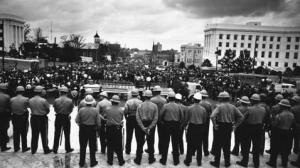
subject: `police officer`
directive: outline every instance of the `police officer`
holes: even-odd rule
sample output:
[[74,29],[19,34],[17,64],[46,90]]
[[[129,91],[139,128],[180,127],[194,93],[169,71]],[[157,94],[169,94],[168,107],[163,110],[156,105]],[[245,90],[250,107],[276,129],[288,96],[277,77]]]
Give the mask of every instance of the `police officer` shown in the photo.
[[142,103],[142,101],[138,99],[138,90],[135,89],[131,91],[132,98],[128,100],[125,104],[124,114],[126,119],[126,129],[127,133],[126,134],[126,141],[125,150],[126,154],[130,154],[131,150],[131,143],[134,129],[135,129],[137,125],[136,120],[136,113],[138,105]]
[[267,103],[267,95],[265,93],[261,93],[260,96],[261,101],[260,101],[259,105],[263,107],[264,108],[266,112],[265,121],[263,124],[263,131],[261,136],[260,153],[262,155],[263,155],[265,147],[265,132],[268,132],[270,128],[269,122],[270,118],[270,107]]
[[42,86],[37,86],[33,89],[36,95],[29,100],[29,105],[31,112],[31,122],[30,120],[32,132],[31,149],[32,154],[35,154],[37,149],[38,145],[39,134],[41,134],[43,149],[44,149],[44,153],[47,154],[52,152],[53,151],[49,149],[48,144],[48,129],[47,131],[48,125],[48,119],[47,115],[50,111],[49,108],[49,104],[46,99],[42,98],[41,96],[43,88]]
[[208,100],[209,95],[208,95],[207,91],[203,89],[203,90],[200,91],[200,92],[202,96],[202,100],[200,101],[200,105],[204,107],[206,111],[207,115],[206,114],[207,118],[207,121],[205,123],[204,135],[203,140],[203,147],[204,155],[207,156],[209,155],[208,146],[209,146],[208,141],[209,143],[209,129],[210,123],[210,119],[209,115],[210,116],[212,112],[212,106],[210,102]]
[[215,160],[210,162],[211,166],[219,167],[220,163],[221,149],[223,149],[224,156],[225,162],[225,167],[229,167],[231,165],[230,162],[230,151],[231,135],[231,131],[235,129],[238,125],[239,126],[242,121],[244,117],[242,113],[233,105],[229,103],[230,99],[230,94],[229,96],[228,92],[224,91],[219,94],[218,97],[220,99],[220,103],[212,113],[210,117],[213,123],[214,128],[216,131],[216,147]]
[[120,100],[119,96],[115,95],[114,95],[111,100],[112,106],[108,107],[107,110],[107,120],[106,124],[107,142],[107,163],[110,165],[114,164],[113,163],[113,156],[114,152],[116,153],[118,158],[119,164],[121,166],[125,164],[125,162],[123,157],[122,146],[122,136],[123,118],[124,112],[123,114],[123,109],[119,106]]
[[254,167],[257,168],[259,167],[259,156],[262,132],[263,132],[263,125],[266,114],[266,110],[260,104],[259,106],[260,100],[260,95],[254,93],[251,97],[252,104],[244,115],[245,119],[243,122],[244,126],[244,130],[243,131],[244,133],[242,137],[242,152],[243,158],[242,160],[237,162],[238,165],[246,167],[248,166],[250,148],[251,146],[251,141],[253,146],[252,148]]
[[71,125],[70,121],[71,117],[70,114],[72,113],[74,105],[73,104],[72,99],[68,98],[67,95],[69,91],[67,87],[63,86],[64,87],[60,88],[60,97],[56,99],[55,100],[53,106],[56,113],[55,126],[54,140],[53,147],[53,151],[56,155],[58,149],[59,141],[60,136],[63,136],[61,135],[64,131],[65,139],[65,147],[66,153],[72,152],[74,149],[71,148],[70,143],[70,129]]
[[10,112],[10,108],[9,104],[10,100],[10,96],[4,92],[7,90],[7,84],[3,83],[0,83],[0,143],[1,151],[3,152],[8,150],[12,148],[6,146],[9,140],[9,138],[7,132],[7,131],[9,127],[9,123],[11,115]]
[[163,142],[163,147],[162,156],[160,160],[161,165],[166,165],[167,158],[168,154],[168,150],[169,146],[170,138],[172,138],[172,146],[173,152],[172,150],[173,156],[173,162],[175,166],[179,164],[179,151],[178,147],[179,141],[179,133],[180,127],[184,120],[184,118],[183,113],[181,107],[177,104],[175,102],[175,93],[173,92],[169,92],[168,95],[168,103],[164,105],[161,111],[161,119],[164,128],[165,134]]
[[135,131],[135,133],[137,144],[136,157],[133,161],[138,165],[140,165],[142,157],[144,143],[147,141],[148,151],[149,157],[148,162],[149,160],[149,164],[151,164],[155,162],[154,153],[154,140],[155,126],[157,122],[158,118],[158,110],[157,105],[151,102],[150,100],[152,96],[152,92],[150,90],[146,90],[144,93],[144,97],[145,101],[138,106],[136,114],[136,118],[138,126],[137,127]]
[[183,163],[187,166],[189,166],[192,158],[192,156],[197,150],[197,165],[200,166],[202,165],[202,144],[204,139],[206,128],[206,124],[208,116],[208,114],[205,109],[200,103],[202,96],[200,92],[196,92],[193,97],[194,101],[194,104],[188,108],[187,115],[188,128],[187,133],[187,144],[188,142],[187,149],[187,153],[186,158]]
[[99,132],[101,148],[101,152],[103,155],[106,151],[107,142],[106,135],[106,116],[107,114],[106,109],[112,105],[110,101],[108,100],[108,96],[107,92],[103,91],[104,92],[101,92],[99,96],[100,96],[100,100],[97,105],[96,108],[101,117],[101,124]]
[[[81,108],[86,106],[85,101],[85,99],[82,99],[79,104],[78,106],[78,110],[82,109]],[[88,95],[92,95],[93,94],[93,90],[91,88],[87,88],[86,90],[85,88],[85,96]],[[96,100],[93,105],[92,103],[93,108],[94,107],[96,107]]]
[[182,101],[182,95],[178,93],[175,96],[175,101],[181,108],[184,118],[184,124],[183,122],[180,128],[179,141],[179,148],[180,154],[183,154],[184,153],[184,149],[183,136],[185,128],[187,121],[186,123],[187,108],[188,110],[187,106],[183,105],[181,101]]
[[[240,155],[239,154],[239,151],[242,139],[246,130],[244,122],[242,122],[236,129],[234,132],[235,134],[235,144],[233,149],[231,153],[232,154],[236,156]],[[250,101],[248,97],[249,96],[244,96],[237,102],[241,105],[239,106],[238,107],[239,111],[244,115],[247,111],[248,113],[248,106],[250,105]]]
[[[298,145],[300,144],[300,97],[297,95],[292,98],[292,101],[296,102],[295,103],[293,107],[292,106],[291,110],[294,115],[295,119],[295,123],[294,127],[298,142],[297,141]],[[292,161],[291,164],[292,165],[296,167],[300,167],[300,156],[299,149],[298,150],[298,156],[296,161]],[[299,145],[298,147],[299,148]]]
[[94,106],[92,105],[96,103],[92,95],[86,95],[84,102],[86,106],[81,108],[78,113],[76,117],[76,122],[79,126],[79,133],[80,153],[80,157],[79,166],[82,167],[85,165],[86,149],[88,143],[89,143],[90,157],[90,166],[92,167],[97,165],[98,163],[96,160],[95,156],[96,148],[96,135],[97,127],[101,125],[100,115],[99,114],[97,110]]
[[22,152],[25,152],[31,149],[27,146],[27,140],[28,120],[28,112],[27,108],[29,104],[29,98],[23,96],[25,90],[23,86],[17,86],[16,91],[17,95],[10,100],[10,106],[12,114],[13,131],[14,147],[14,151],[17,152],[20,150],[20,136],[22,140]]
[[[152,102],[157,105],[158,109],[159,116],[157,125],[158,139],[158,146],[159,154],[162,154],[163,144],[164,136],[165,134],[163,126],[161,122],[161,117],[160,119],[161,114],[161,110],[164,104],[166,104],[166,100],[165,98],[161,96],[161,87],[157,85],[153,89],[153,98],[151,98],[151,102]],[[154,129],[155,131],[155,128]],[[154,142],[154,139],[153,140]]]
[[268,165],[272,167],[276,167],[276,163],[278,154],[280,154],[282,159],[282,165],[283,167],[287,167],[288,158],[289,152],[289,146],[288,141],[289,143],[290,130],[294,120],[294,116],[292,112],[290,110],[291,106],[289,101],[286,99],[282,99],[279,103],[280,110],[281,112],[276,115],[274,119],[274,126],[271,138],[273,143],[272,143],[270,160],[266,163]]
[[[298,134],[299,132],[297,131],[297,127],[296,123],[294,125],[293,123],[292,130],[291,144],[290,142],[291,149],[293,146],[293,151],[296,155],[298,153],[299,149],[299,145],[298,141],[299,143]],[[293,96],[290,100],[292,108],[291,109],[292,113],[294,114],[295,120],[297,122],[296,118],[297,112],[295,109],[299,103],[300,98],[297,94],[296,96]]]

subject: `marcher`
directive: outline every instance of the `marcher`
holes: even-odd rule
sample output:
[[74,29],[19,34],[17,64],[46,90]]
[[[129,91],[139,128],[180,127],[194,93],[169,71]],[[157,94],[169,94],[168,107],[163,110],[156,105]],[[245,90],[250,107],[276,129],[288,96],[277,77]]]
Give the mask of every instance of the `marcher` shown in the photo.
[[7,84],[3,83],[0,83],[0,142],[1,152],[3,152],[11,149],[11,147],[7,147],[7,143],[9,142],[9,138],[7,132],[9,127],[9,123],[11,118],[10,108],[9,104],[10,100],[10,96],[4,92],[7,90]]
[[72,152],[74,149],[71,148],[70,143],[70,131],[71,125],[70,121],[71,117],[70,114],[72,113],[74,105],[72,99],[68,98],[67,95],[69,91],[67,87],[63,86],[60,90],[60,97],[56,99],[55,100],[53,106],[56,113],[55,126],[54,140],[53,147],[53,151],[56,155],[58,149],[60,136],[64,136],[62,135],[64,132],[65,138],[65,147],[66,153]]
[[292,161],[291,164],[292,165],[296,167],[300,167],[300,155],[299,151],[300,139],[300,97],[297,95],[292,98],[292,101],[294,101],[294,105],[291,109],[292,112],[295,118],[294,127],[298,142],[297,141],[298,145],[298,156],[296,161]]
[[143,102],[139,99],[138,98],[138,90],[134,89],[136,90],[132,90],[131,93],[132,98],[128,100],[125,104],[124,114],[126,119],[126,139],[125,152],[126,154],[130,154],[131,150],[131,144],[133,133],[137,125],[136,120],[136,115],[137,107]]
[[80,157],[79,166],[82,167],[85,165],[86,149],[88,143],[89,143],[90,157],[90,166],[92,167],[97,165],[99,163],[96,160],[95,154],[96,150],[96,135],[97,127],[101,125],[100,115],[99,114],[96,108],[92,106],[92,105],[96,103],[94,99],[91,95],[86,95],[85,100],[84,98],[84,103],[86,106],[81,108],[78,113],[76,117],[76,122],[79,126],[79,133],[80,153]]
[[213,123],[213,125],[216,130],[216,147],[215,160],[210,162],[211,166],[219,167],[220,163],[221,151],[222,148],[223,150],[225,162],[225,167],[229,167],[231,165],[230,160],[230,154],[231,134],[232,130],[235,130],[240,124],[243,120],[244,117],[242,113],[233,105],[229,103],[230,97],[229,93],[225,91],[219,94],[218,97],[220,100],[220,105],[216,107],[217,108],[213,111],[211,115],[211,119]]
[[31,146],[31,150],[32,154],[35,154],[37,149],[38,145],[39,134],[41,134],[42,143],[45,155],[46,154],[53,152],[52,151],[48,146],[48,119],[47,115],[50,111],[49,106],[49,104],[46,99],[42,98],[41,94],[42,94],[43,87],[41,86],[37,86],[33,89],[36,95],[30,99],[29,100],[29,105],[31,112],[31,125],[32,133]]
[[194,101],[194,104],[188,108],[187,113],[187,121],[188,125],[187,136],[187,151],[186,158],[183,163],[187,166],[189,166],[192,159],[193,154],[197,151],[197,165],[200,166],[202,165],[202,147],[203,141],[206,135],[206,124],[208,116],[208,114],[205,109],[201,104],[200,106],[200,101],[202,100],[202,96],[200,92],[196,92],[193,97]]
[[138,126],[137,127],[135,131],[136,138],[137,144],[136,157],[133,161],[138,165],[140,165],[142,157],[144,143],[147,142],[149,158],[148,160],[150,165],[156,161],[154,155],[154,140],[155,126],[157,122],[158,118],[158,110],[157,105],[151,102],[150,100],[152,96],[152,92],[149,90],[145,90],[144,95],[145,101],[138,106],[136,114],[136,118]]
[[115,95],[114,95],[111,100],[112,106],[108,107],[107,110],[106,134],[107,134],[107,162],[109,165],[113,165],[113,156],[114,152],[116,153],[118,158],[119,164],[121,166],[125,164],[124,157],[123,159],[122,144],[122,136],[123,118],[124,114],[123,109],[119,106],[120,100],[119,96]]
[[14,151],[17,152],[20,150],[20,137],[22,141],[22,152],[25,152],[31,149],[27,146],[27,139],[28,127],[29,123],[28,121],[29,113],[27,109],[29,106],[29,98],[23,96],[25,89],[23,86],[17,86],[16,91],[17,95],[10,100],[10,107],[12,114],[13,131],[14,147]]

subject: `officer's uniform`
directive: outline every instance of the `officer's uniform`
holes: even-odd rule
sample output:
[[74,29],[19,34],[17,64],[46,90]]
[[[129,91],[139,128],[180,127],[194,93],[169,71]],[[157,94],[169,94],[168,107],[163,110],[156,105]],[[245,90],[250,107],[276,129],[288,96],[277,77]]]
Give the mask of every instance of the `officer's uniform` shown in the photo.
[[9,104],[10,100],[10,96],[6,94],[3,92],[2,91],[7,89],[6,85],[3,83],[1,83],[0,86],[0,143],[1,151],[5,151],[10,149],[10,147],[7,147],[7,142],[8,144],[9,138],[7,132],[7,131],[9,127],[9,122],[11,117]]
[[[85,102],[84,97],[80,102],[78,106],[78,112],[82,107],[86,107],[86,100]],[[85,95],[92,95],[93,94],[93,90],[91,88],[87,88],[85,91]],[[96,101],[91,105],[94,107],[96,107]]]
[[[187,133],[187,153],[185,161],[184,160],[185,165],[189,166],[192,158],[192,156],[197,150],[197,162],[198,166],[201,166],[202,162],[202,144],[205,137],[206,129],[206,124],[208,116],[208,114],[203,106],[198,103],[194,103],[193,105],[188,108],[187,115],[188,128]],[[199,101],[202,99],[201,95],[199,92],[194,95],[194,99],[195,99]]]
[[279,104],[279,106],[281,106],[285,107],[280,113],[275,116],[274,123],[274,130],[271,137],[271,141],[272,141],[270,161],[266,163],[270,166],[275,167],[276,167],[276,163],[278,154],[280,154],[282,159],[282,166],[287,168],[287,164],[289,152],[289,144],[290,130],[292,125],[294,121],[294,117],[293,113],[289,110],[290,106],[290,102],[286,99],[282,99]]
[[[136,97],[131,98],[133,99],[128,100],[125,104],[124,114],[126,119],[126,132],[127,130],[126,137],[126,141],[125,150],[126,154],[130,154],[131,150],[131,144],[133,132],[137,125],[136,120],[136,113],[138,105],[142,103],[143,102]],[[133,96],[138,96],[138,92],[139,91],[135,90],[131,92]]]
[[18,95],[10,99],[10,106],[12,114],[13,131],[14,147],[15,152],[19,151],[20,149],[20,136],[22,140],[22,151],[24,152],[29,150],[30,148],[27,147],[27,135],[29,122],[28,121],[28,117],[29,113],[27,109],[27,108],[29,104],[29,98],[23,96],[20,92],[24,92],[25,91],[24,87],[18,85],[17,89]]
[[71,125],[70,120],[71,119],[70,114],[72,113],[74,105],[73,104],[72,99],[68,98],[66,94],[68,93],[68,89],[65,87],[64,87],[59,91],[64,92],[63,95],[56,99],[55,100],[53,106],[56,113],[55,126],[54,140],[53,149],[54,153],[57,153],[58,148],[59,144],[59,140],[62,133],[64,132],[65,138],[65,149],[67,153],[72,152],[73,150],[70,145],[70,129]]
[[107,108],[106,112],[107,116],[106,115],[107,120],[106,124],[107,144],[107,163],[110,165],[114,164],[113,163],[113,156],[114,152],[116,153],[118,158],[119,164],[121,167],[125,162],[123,157],[122,146],[122,140],[123,114],[123,110],[122,108],[118,106],[120,98],[116,95],[114,95],[111,100],[112,103],[117,103]]
[[[158,146],[159,154],[163,153],[162,152],[163,144],[163,139],[165,139],[164,136],[165,134],[164,129],[162,125],[160,115],[161,117],[161,110],[164,104],[166,104],[166,99],[159,94],[157,95],[152,98],[151,97],[151,102],[157,105],[158,109],[159,116],[157,124],[158,140]],[[156,86],[153,88],[153,92],[159,92],[160,94],[161,90],[160,86]],[[155,128],[154,129],[155,131]]]
[[106,109],[111,106],[111,102],[106,98],[108,97],[106,92],[101,92],[99,95],[105,97],[97,104],[96,108],[98,112],[103,118],[101,120],[101,124],[99,133],[100,139],[101,149],[101,153],[105,153],[107,144],[106,133],[106,120],[103,119],[105,119],[107,114]]
[[[41,134],[43,148],[45,154],[50,153],[52,150],[49,149],[48,144],[48,129],[47,131],[48,125],[48,119],[47,115],[49,112],[49,104],[46,99],[42,98],[40,95],[36,95],[29,100],[29,105],[31,112],[31,122],[30,120],[32,131],[31,149],[32,155],[36,152],[38,145],[39,134]],[[37,94],[41,94],[41,93],[43,89],[41,86],[36,86],[34,90]]]
[[155,126],[158,120],[158,110],[157,105],[153,103],[149,100],[152,96],[152,92],[150,90],[146,90],[145,93],[146,100],[138,106],[136,114],[136,118],[138,126],[137,127],[135,131],[135,133],[137,144],[136,157],[134,160],[135,163],[139,165],[141,161],[142,157],[144,143],[147,141],[148,150],[149,156],[149,162],[150,164],[154,162],[155,161],[154,154],[154,140]]
[[[184,118],[183,113],[180,106],[173,101],[170,101],[170,102],[164,105],[161,111],[161,121],[163,122],[163,126],[165,130],[165,134],[163,142],[163,146],[162,157],[160,161],[161,164],[165,165],[167,160],[170,138],[172,138],[172,149],[174,165],[178,165],[179,163],[179,151],[178,147],[179,141],[179,133],[180,127],[183,122]],[[168,95],[169,98],[172,99],[171,98],[175,99],[175,93],[171,91]]]
[[[243,114],[233,105],[228,102],[223,102],[212,112],[211,117],[211,119],[216,129],[216,141],[217,139],[216,146],[215,157],[215,161],[209,163],[212,165],[218,167],[220,163],[221,149],[223,149],[225,164],[226,167],[230,166],[230,153],[231,135],[233,124],[235,124],[234,126],[236,127],[242,122],[243,118]],[[228,93],[226,92],[221,92],[218,97],[222,99],[229,99],[230,97]]]
[[79,126],[79,133],[80,153],[80,159],[79,164],[82,168],[85,164],[86,148],[88,143],[89,143],[90,155],[90,159],[91,167],[92,167],[98,164],[95,157],[96,147],[96,135],[97,127],[101,125],[101,123],[100,116],[96,108],[91,105],[95,103],[95,101],[91,95],[87,95],[85,99],[84,98],[86,106],[81,108],[78,113],[76,117],[76,122]]
[[300,98],[299,96],[295,96],[291,99],[296,103],[291,109],[292,113],[294,114],[295,120],[295,125],[294,127],[298,142],[297,141],[298,145],[298,156],[296,161],[292,161],[291,163],[292,165],[300,167],[300,155],[299,151],[300,139]]
[[175,98],[178,104],[181,108],[184,118],[184,122],[180,128],[179,141],[179,148],[180,154],[183,154],[184,152],[184,147],[183,136],[186,124],[187,124],[187,111],[188,107],[184,105],[180,102],[182,100],[182,96],[181,94],[177,94],[176,93]]
[[242,139],[242,152],[243,158],[240,162],[236,162],[240,165],[246,167],[248,166],[250,148],[251,146],[251,141],[252,143],[253,162],[255,168],[258,168],[260,163],[259,159],[259,155],[261,143],[261,137],[263,130],[263,125],[266,114],[266,112],[265,108],[264,108],[258,104],[260,100],[260,96],[257,94],[253,94],[251,97],[252,102],[253,100],[253,105],[248,108],[248,111],[244,114],[245,118],[246,119],[242,122],[244,123],[244,127]]

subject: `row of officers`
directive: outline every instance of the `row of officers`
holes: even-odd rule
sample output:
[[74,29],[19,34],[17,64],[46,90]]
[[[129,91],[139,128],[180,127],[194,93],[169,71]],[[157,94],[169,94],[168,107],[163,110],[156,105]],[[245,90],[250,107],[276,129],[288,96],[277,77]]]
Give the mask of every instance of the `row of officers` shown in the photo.
[[[202,166],[202,151],[206,157],[210,153],[214,155],[214,161],[209,162],[213,166],[220,167],[221,150],[223,150],[225,163],[225,168],[231,165],[230,160],[231,132],[235,131],[235,144],[232,154],[238,155],[241,147],[242,160],[235,163],[241,166],[248,167],[250,149],[252,144],[252,150],[254,167],[260,167],[259,155],[264,149],[265,126],[270,127],[270,160],[266,163],[272,167],[276,167],[277,156],[281,154],[283,167],[288,167],[288,159],[292,146],[292,131],[296,135],[294,149],[299,152],[300,126],[300,96],[295,96],[289,101],[280,95],[276,95],[277,104],[271,108],[261,99],[267,95],[261,94],[254,94],[249,98],[245,96],[240,99],[236,106],[230,103],[230,95],[226,92],[221,92],[218,97],[220,102],[215,108],[207,99],[209,94],[204,90],[193,95],[193,104],[189,106],[182,105],[182,95],[169,91],[167,101],[161,94],[161,87],[155,86],[152,91],[148,90],[144,92],[144,101],[139,100],[139,93],[136,89],[131,92],[132,98],[125,103],[125,108],[120,107],[120,99],[116,94],[109,100],[106,92],[101,92],[99,103],[92,97],[92,91],[87,89],[85,98],[78,104],[78,112],[75,120],[79,127],[80,160],[79,164],[82,168],[85,164],[86,150],[88,144],[90,151],[90,166],[92,167],[98,164],[95,154],[98,149],[97,144],[97,137],[100,136],[101,153],[107,153],[107,163],[112,166],[114,153],[116,152],[120,167],[125,164],[123,156],[123,140],[124,136],[123,125],[124,117],[126,121],[126,134],[125,153],[130,155],[132,136],[134,131],[137,145],[135,163],[140,166],[142,157],[144,144],[148,143],[146,151],[149,155],[149,164],[155,163],[154,150],[155,133],[156,127],[158,134],[158,151],[161,156],[160,163],[166,165],[170,140],[172,145],[173,165],[180,164],[179,155],[184,153],[184,147],[183,136],[186,132],[187,150],[184,164],[188,167],[196,154],[197,166]],[[52,152],[57,153],[61,136],[65,135],[65,149],[67,153],[74,151],[70,145],[70,116],[74,107],[71,99],[67,97],[69,90],[65,87],[60,88],[60,97],[55,100],[53,105],[56,115],[53,149],[48,148],[48,123],[49,103],[40,95],[44,87],[38,86],[34,87],[35,96],[29,99],[23,96],[24,89],[21,85],[16,88],[17,96],[11,98],[5,93],[6,87],[0,84],[0,144],[2,152],[11,149],[6,145],[8,141],[7,131],[10,119],[12,119],[13,127],[14,151],[18,152],[20,148],[20,138],[22,142],[22,153],[31,150],[32,154],[36,153],[40,133],[45,155]],[[31,114],[30,122],[32,131],[31,149],[27,145],[28,120],[29,116],[28,107],[30,108]],[[210,119],[213,124],[213,142],[211,151],[209,153],[208,144]],[[300,167],[300,160],[299,155],[297,160],[290,163],[295,166]]]

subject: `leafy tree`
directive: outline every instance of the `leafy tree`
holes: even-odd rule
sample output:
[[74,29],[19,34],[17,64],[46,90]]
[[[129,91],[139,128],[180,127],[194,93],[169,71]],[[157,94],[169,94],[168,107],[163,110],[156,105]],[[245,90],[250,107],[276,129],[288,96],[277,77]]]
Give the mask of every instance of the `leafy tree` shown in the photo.
[[289,67],[287,67],[284,73],[285,76],[292,76],[293,72],[291,68]]
[[227,69],[228,72],[229,70],[229,73],[234,66],[234,62],[235,56],[236,58],[235,52],[234,52],[230,49],[228,50],[226,50],[223,58],[218,61],[219,64],[221,64],[221,66],[223,69]]
[[48,42],[46,38],[46,37],[43,36],[43,32],[41,28],[39,27],[37,28],[35,28],[34,31],[34,42],[39,43],[47,43]]
[[196,68],[194,64],[193,64],[189,66],[188,65],[188,69],[195,69]]
[[253,67],[254,59],[250,57],[250,52],[248,50],[244,50],[240,52],[240,56],[233,61],[233,67],[231,67],[232,71],[235,72],[243,72],[250,73],[252,71]]
[[300,66],[296,66],[295,68],[294,66],[293,75],[298,76],[300,76]]
[[209,59],[205,59],[202,64],[202,67],[212,67],[212,64]]
[[179,67],[179,68],[184,69],[185,67],[185,63],[184,62],[180,62]]
[[31,41],[30,40],[30,36],[29,36],[31,31],[30,24],[24,24],[24,38],[25,42]]

